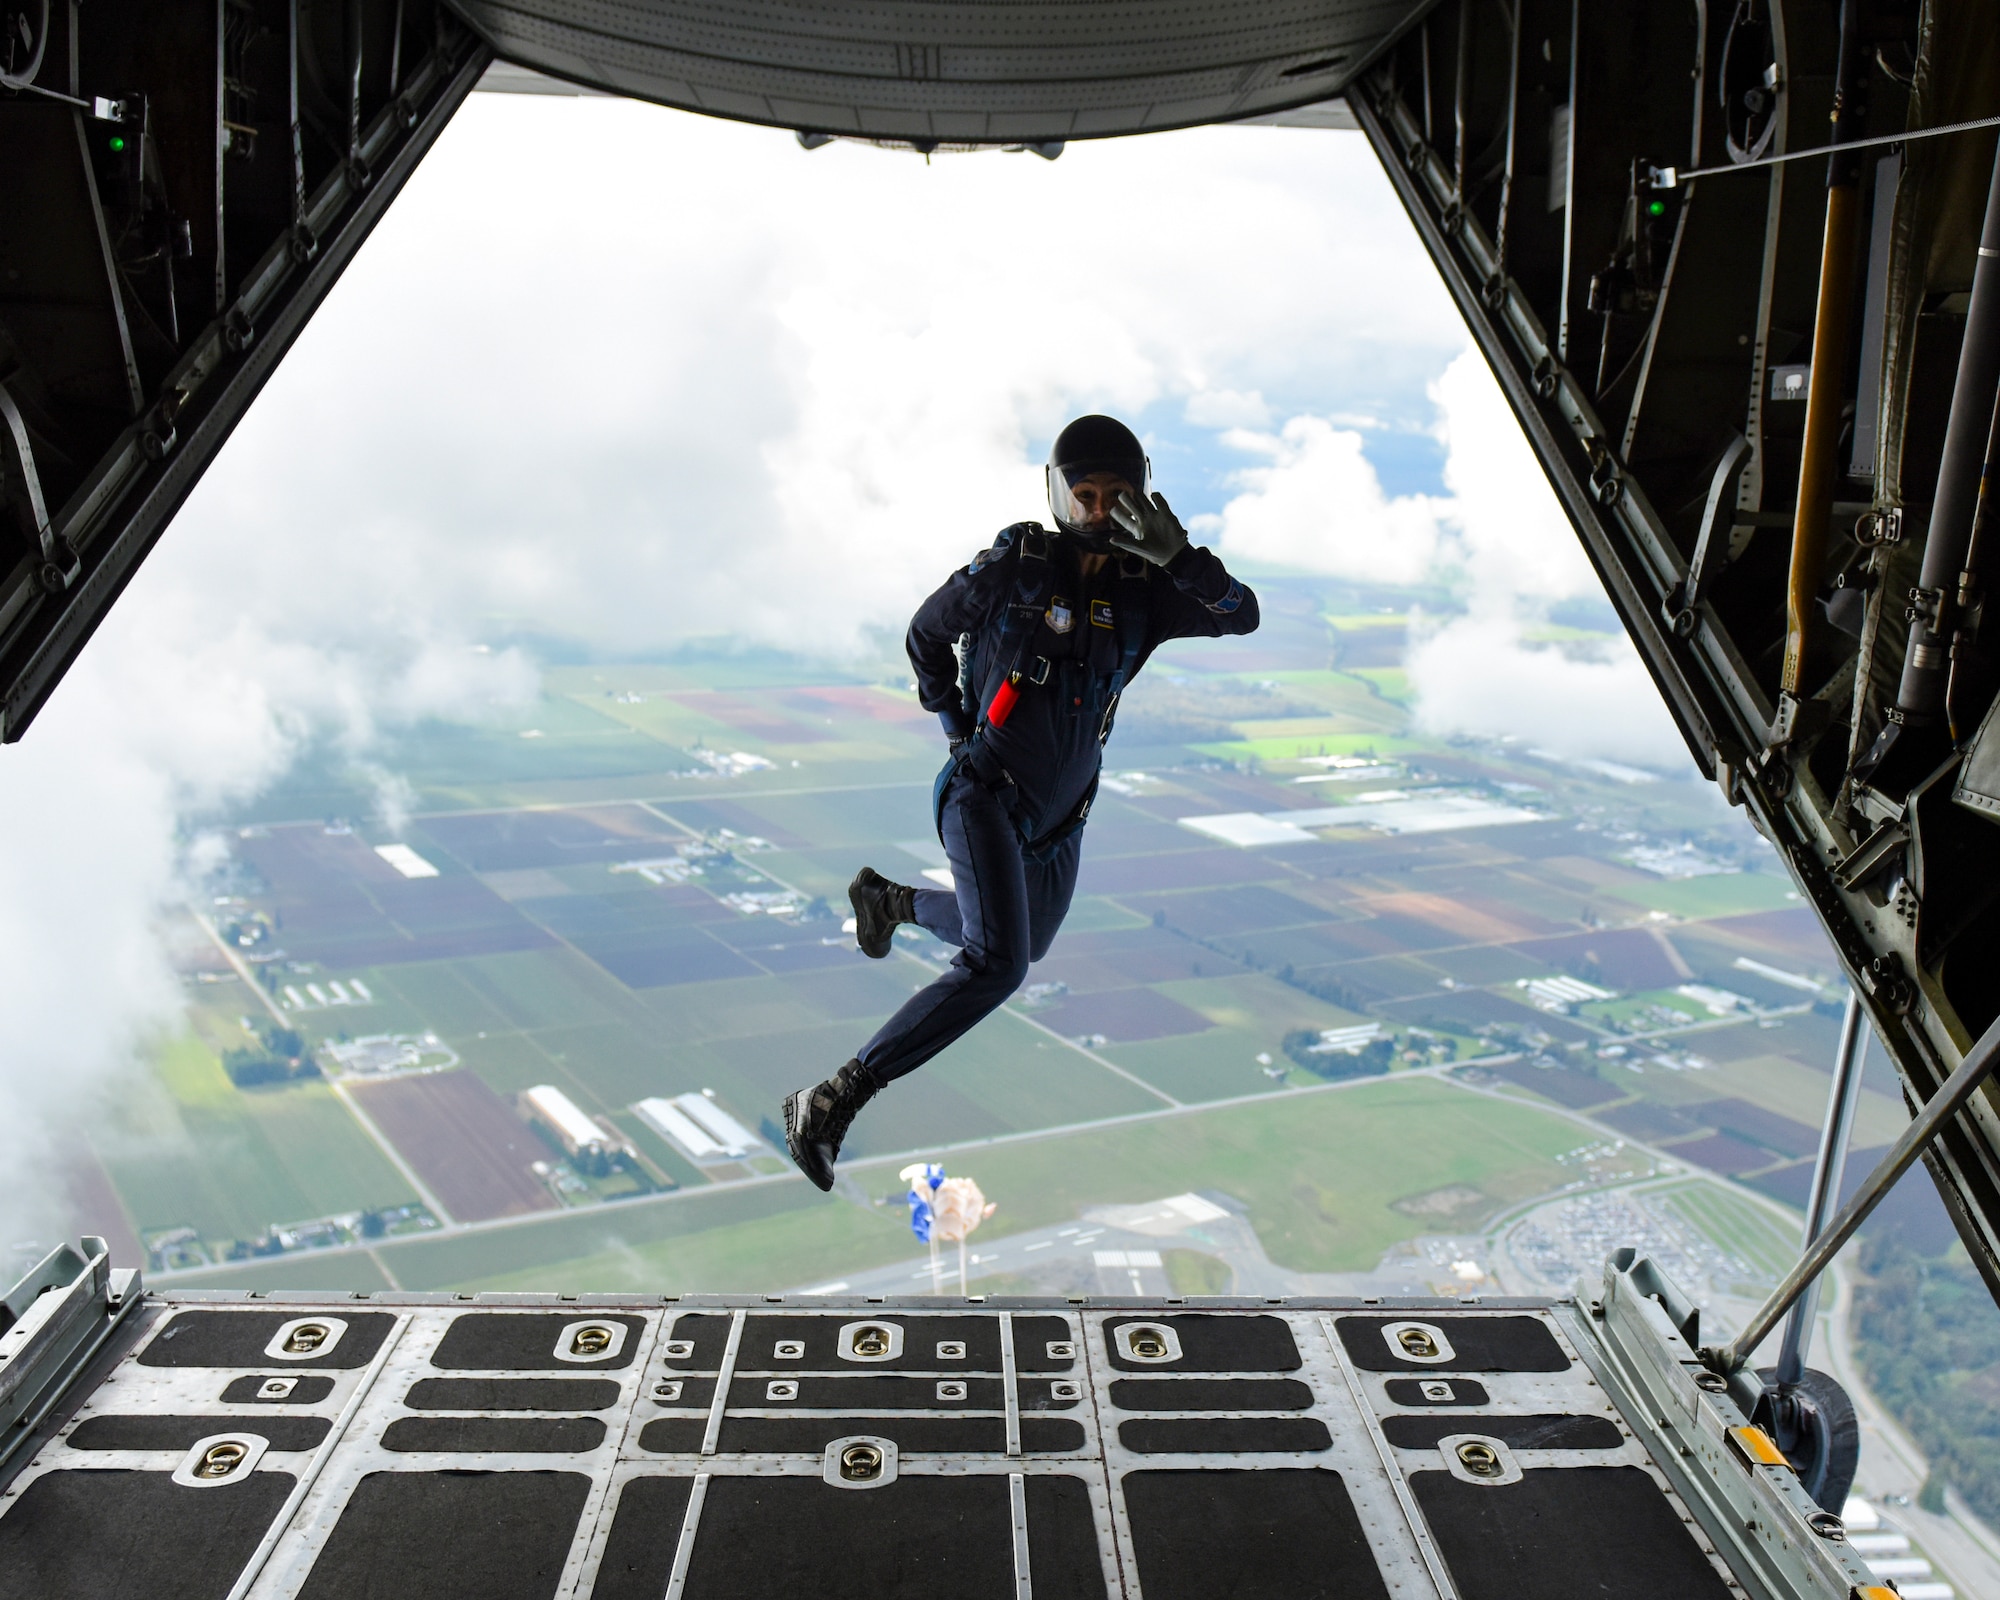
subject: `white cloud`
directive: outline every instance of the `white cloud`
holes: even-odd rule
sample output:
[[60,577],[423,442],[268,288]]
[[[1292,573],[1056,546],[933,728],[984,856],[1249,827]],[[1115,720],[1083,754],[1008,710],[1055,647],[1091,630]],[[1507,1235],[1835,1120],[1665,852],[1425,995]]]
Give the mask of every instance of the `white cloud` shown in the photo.
[[1406,585],[1451,574],[1465,585],[1466,614],[1415,631],[1406,666],[1416,693],[1418,726],[1435,733],[1517,734],[1563,754],[1617,759],[1679,772],[1688,766],[1687,752],[1635,650],[1625,636],[1554,646],[1531,638],[1552,604],[1603,593],[1599,581],[1481,355],[1463,348],[1429,387],[1445,457],[1445,496],[1387,496],[1356,428],[1320,415],[1294,415],[1275,435],[1237,427],[1224,441],[1259,461],[1233,475],[1240,492],[1201,528],[1218,533],[1224,553],[1238,559],[1370,583]]
[[1439,411],[1439,432],[1447,451],[1443,477],[1452,495],[1457,554],[1474,583],[1475,607],[1547,602],[1602,594],[1600,583],[1488,366],[1476,350],[1466,349],[1448,364],[1429,392]]
[[1452,492],[1457,556],[1471,582],[1468,613],[1414,639],[1406,665],[1417,699],[1417,724],[1434,733],[1516,734],[1566,756],[1609,758],[1676,773],[1690,769],[1689,753],[1631,642],[1622,634],[1594,643],[1534,644],[1525,636],[1555,602],[1602,594],[1601,584],[1482,356],[1470,349],[1451,362],[1432,389],[1447,453],[1444,480]]
[[[253,581],[310,555],[335,597],[360,606],[390,590],[444,618],[502,616],[610,649],[640,651],[707,634],[839,653],[900,622],[940,575],[1009,522],[1043,512],[1036,442],[1078,411],[1179,400],[1189,414],[1260,425],[1263,392],[1339,389],[1351,373],[1413,393],[1463,336],[1361,140],[1300,130],[1220,129],[1072,147],[1057,164],[993,152],[936,161],[838,143],[807,156],[788,137],[619,102],[477,97],[454,124],[294,350],[170,538],[241,546],[270,527]],[[1146,195],[1144,233],[1102,226],[1105,194]]]
[[1188,397],[1183,409],[1183,419],[1191,425],[1214,428],[1261,428],[1269,425],[1272,411],[1263,396],[1255,391],[1243,392],[1225,389],[1199,389]]
[[1667,772],[1689,771],[1689,755],[1636,651],[1622,634],[1593,645],[1561,647],[1527,642],[1520,621],[1504,614],[1482,613],[1455,619],[1430,634],[1414,637],[1405,665],[1417,702],[1417,724],[1427,732],[1519,737],[1566,757],[1607,759]]
[[1439,559],[1450,502],[1435,496],[1386,496],[1357,431],[1338,428],[1321,416],[1293,416],[1276,436],[1234,429],[1224,439],[1244,452],[1263,456],[1268,464],[1243,468],[1233,476],[1244,491],[1228,502],[1220,516],[1221,546],[1227,555],[1255,562],[1385,584],[1414,584],[1430,576]]

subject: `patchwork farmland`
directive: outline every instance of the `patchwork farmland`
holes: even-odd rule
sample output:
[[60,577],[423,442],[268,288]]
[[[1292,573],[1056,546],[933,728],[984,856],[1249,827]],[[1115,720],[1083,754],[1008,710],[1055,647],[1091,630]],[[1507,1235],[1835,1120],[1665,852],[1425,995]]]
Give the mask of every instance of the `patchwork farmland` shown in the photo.
[[[847,677],[770,656],[550,669],[541,698],[498,725],[420,729],[384,755],[420,798],[400,830],[371,819],[368,791],[334,764],[306,768],[231,822],[228,861],[188,924],[189,1031],[159,1061],[156,1093],[123,1121],[182,1131],[140,1158],[114,1127],[79,1170],[82,1190],[114,1195],[155,1271],[222,1274],[247,1253],[288,1272],[442,1286],[516,1280],[516,1263],[608,1262],[627,1249],[735,1284],[799,1258],[835,1271],[903,1249],[898,1211],[882,1201],[900,1160],[977,1145],[1004,1216],[1072,1215],[1136,1184],[1125,1158],[1165,1118],[1179,1159],[1254,1202],[1260,1238],[1315,1261],[1355,1261],[1430,1227],[1417,1185],[1356,1204],[1327,1188],[1328,1125],[1297,1112],[1256,1123],[1274,1189],[1223,1159],[1242,1106],[1307,1102],[1366,1076],[1423,1078],[1425,1095],[1509,1096],[1538,1135],[1462,1186],[1442,1172],[1420,1187],[1470,1196],[1454,1227],[1570,1181],[1548,1162],[1588,1115],[1606,1139],[1794,1201],[1803,1182],[1832,1048],[1835,964],[1761,843],[1687,781],[1591,770],[1509,744],[1444,744],[1413,733],[1392,682],[1405,635],[1401,614],[1355,614],[1300,583],[1280,586],[1254,639],[1161,654],[1120,713],[1070,922],[1010,1007],[872,1107],[849,1143],[857,1180],[836,1202],[810,1195],[777,1153],[770,1120],[781,1095],[835,1067],[952,953],[908,929],[887,962],[866,961],[843,929],[846,881],[863,861],[906,881],[944,868],[927,809],[940,741],[892,660]],[[337,1131],[294,1160],[326,1172],[296,1198],[267,1184],[220,1203],[171,1174],[200,1168],[207,1120],[317,1097]],[[1432,1100],[1368,1093],[1327,1098],[1342,1138],[1405,1151],[1436,1135]],[[275,1028],[297,1033],[312,1069],[296,1081],[240,1090],[215,1065]],[[761,1137],[727,1160],[634,1107],[692,1094]],[[616,1156],[608,1174],[522,1113],[524,1094],[557,1089]],[[1862,1136],[1885,1141],[1899,1116],[1891,1085],[1871,1079]]]

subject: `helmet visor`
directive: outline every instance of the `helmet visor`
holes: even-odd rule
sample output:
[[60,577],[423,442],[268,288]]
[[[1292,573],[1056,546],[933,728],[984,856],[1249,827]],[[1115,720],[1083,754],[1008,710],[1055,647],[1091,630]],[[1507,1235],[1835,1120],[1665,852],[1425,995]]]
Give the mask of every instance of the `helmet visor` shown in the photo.
[[1082,462],[1049,468],[1047,475],[1050,509],[1059,526],[1072,533],[1101,534],[1112,529],[1109,513],[1122,493],[1142,498],[1145,487],[1143,470],[1139,482],[1133,483],[1126,463]]

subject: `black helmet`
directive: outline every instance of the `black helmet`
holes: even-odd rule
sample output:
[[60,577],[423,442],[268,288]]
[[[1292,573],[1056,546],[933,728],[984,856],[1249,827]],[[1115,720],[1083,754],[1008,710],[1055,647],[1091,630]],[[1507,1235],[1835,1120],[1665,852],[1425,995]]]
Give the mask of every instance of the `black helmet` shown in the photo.
[[1074,491],[1096,474],[1107,474],[1122,480],[1137,498],[1143,499],[1149,486],[1149,463],[1140,441],[1127,426],[1108,416],[1089,415],[1071,422],[1056,436],[1046,471],[1049,505],[1058,528],[1095,549],[1108,549],[1113,526],[1107,517],[1110,495],[1084,494],[1098,503],[1087,506]]

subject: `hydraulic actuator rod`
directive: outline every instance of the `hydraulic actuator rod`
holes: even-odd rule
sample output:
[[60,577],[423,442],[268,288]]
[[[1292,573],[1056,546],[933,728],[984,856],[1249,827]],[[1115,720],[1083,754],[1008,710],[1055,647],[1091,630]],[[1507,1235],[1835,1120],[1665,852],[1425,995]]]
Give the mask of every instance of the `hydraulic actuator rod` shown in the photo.
[[1984,707],[1977,701],[1990,698],[1991,648],[1979,640],[1984,591],[1983,569],[1995,534],[1996,498],[2000,498],[2000,401],[1996,399],[1963,567],[1957,577],[1956,614],[1949,672],[1944,695],[1947,727],[1954,744],[1969,735]]
[[1943,708],[1956,610],[1956,590],[1970,543],[2000,381],[2000,152],[1997,148],[1975,268],[1965,330],[1945,436],[1934,505],[1913,605],[1914,616],[1896,702],[1901,721],[1918,725],[1935,721]]
[[1790,1272],[1731,1342],[1720,1347],[1704,1347],[1700,1353],[1703,1364],[1725,1377],[1743,1368],[1756,1348],[1799,1297],[1819,1276],[1951,1117],[1957,1113],[1986,1080],[2000,1056],[2000,1021],[1998,1017],[1984,1032],[1959,1065],[1924,1106],[1893,1147],[1859,1187],[1853,1199],[1828,1228],[1818,1236]]
[[[1834,1072],[1814,1170],[1805,1223],[1804,1244],[1811,1246],[1839,1198],[1866,1053],[1867,1032],[1858,998],[1850,988],[1845,1007]],[[1802,1380],[1818,1293],[1817,1279],[1801,1293],[1787,1321],[1776,1367],[1776,1380],[1781,1389],[1796,1385]]]

